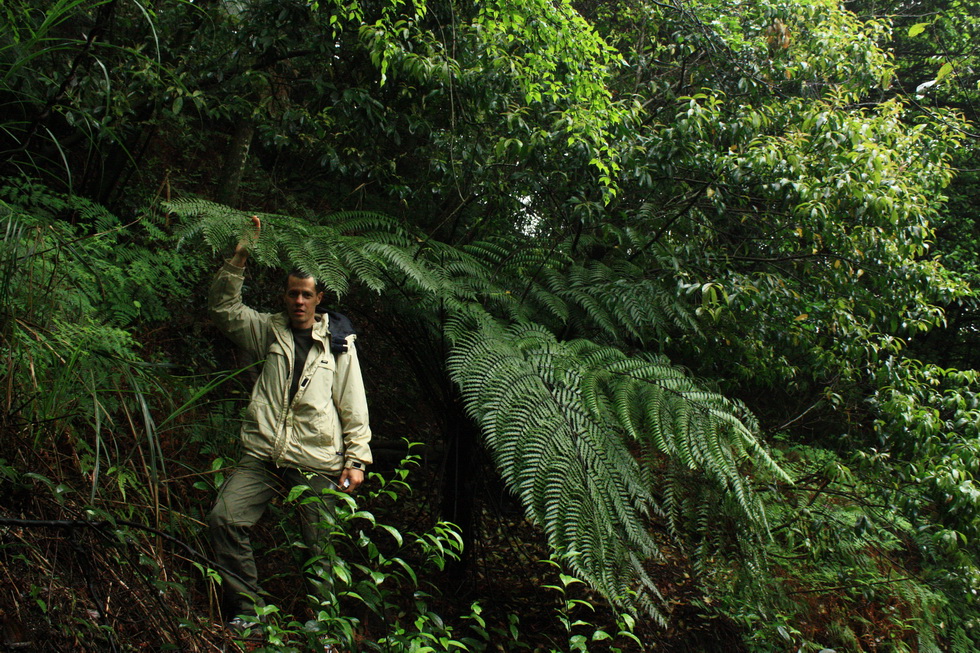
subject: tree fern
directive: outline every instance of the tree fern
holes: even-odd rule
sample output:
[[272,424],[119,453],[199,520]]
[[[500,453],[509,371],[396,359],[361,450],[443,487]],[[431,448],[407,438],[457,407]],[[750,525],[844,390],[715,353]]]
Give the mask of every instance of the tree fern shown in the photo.
[[[640,589],[639,596],[646,600],[657,591],[646,574],[637,574],[641,561],[658,553],[640,519],[656,507],[648,488],[638,485],[636,463],[625,449],[594,425],[574,397],[574,386],[554,378],[550,384],[542,371],[562,372],[548,367],[547,334],[533,329],[504,331],[487,325],[461,341],[450,359],[450,367],[473,417],[480,423],[503,477],[524,502],[531,517],[544,528],[554,549],[567,556],[568,564],[606,595],[623,602],[632,590]],[[543,347],[535,344],[539,336],[544,338]]]
[[[749,533],[765,532],[765,512],[745,473],[781,475],[755,436],[756,425],[743,406],[706,390],[661,356],[625,353],[627,337],[642,343],[678,324],[690,324],[688,314],[673,297],[615,251],[607,261],[573,262],[564,247],[546,249],[520,238],[499,238],[458,247],[413,236],[388,219],[372,214],[349,213],[314,224],[274,215],[263,216],[262,238],[254,250],[257,261],[302,268],[318,276],[332,292],[343,293],[354,279],[377,291],[408,300],[396,304],[429,323],[431,337],[450,343],[447,371],[459,387],[468,413],[479,424],[498,470],[571,569],[616,603],[642,607],[663,623],[658,592],[643,563],[660,556],[650,528],[658,520],[678,535],[691,514],[710,515],[703,493],[691,490],[691,478],[715,488],[713,499],[724,495]],[[186,220],[180,237],[201,236],[211,247],[224,247],[250,230],[248,214],[191,199],[167,205]],[[565,342],[554,334],[568,330],[601,336],[606,345],[581,338]]]

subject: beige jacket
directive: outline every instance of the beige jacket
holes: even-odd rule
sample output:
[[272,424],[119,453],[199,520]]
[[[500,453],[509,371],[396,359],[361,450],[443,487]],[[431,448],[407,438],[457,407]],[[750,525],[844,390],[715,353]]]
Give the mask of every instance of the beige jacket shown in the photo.
[[313,330],[314,343],[309,353],[297,393],[291,403],[287,404],[294,358],[292,335],[286,313],[262,313],[245,306],[240,299],[245,270],[227,262],[214,277],[209,294],[209,311],[216,325],[234,342],[260,359],[265,358],[261,373],[253,390],[241,434],[246,453],[282,466],[339,474],[346,467],[363,467],[372,462],[367,403],[353,335],[347,338],[349,352],[335,355],[329,349],[330,337],[327,320],[318,318]]

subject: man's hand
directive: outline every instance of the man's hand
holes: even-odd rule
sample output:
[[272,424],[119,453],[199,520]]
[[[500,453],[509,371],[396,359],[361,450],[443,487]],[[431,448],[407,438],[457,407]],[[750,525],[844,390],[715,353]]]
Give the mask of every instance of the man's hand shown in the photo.
[[362,484],[366,475],[363,470],[351,468],[345,468],[342,473],[339,480],[339,489],[344,492],[350,494],[354,492],[358,486]]
[[237,243],[234,254],[230,260],[232,264],[238,267],[244,267],[249,255],[249,249],[253,247],[258,241],[261,229],[261,221],[257,215],[252,215],[251,220],[254,226],[254,230],[253,234],[245,236]]

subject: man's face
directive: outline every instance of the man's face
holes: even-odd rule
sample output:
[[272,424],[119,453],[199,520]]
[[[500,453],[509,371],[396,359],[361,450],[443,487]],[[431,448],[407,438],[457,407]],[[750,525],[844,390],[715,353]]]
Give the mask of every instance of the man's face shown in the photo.
[[291,326],[296,329],[305,329],[311,327],[315,321],[315,308],[322,299],[322,292],[317,293],[315,279],[311,277],[302,279],[290,275],[287,279],[287,285],[284,297],[285,309],[290,318]]

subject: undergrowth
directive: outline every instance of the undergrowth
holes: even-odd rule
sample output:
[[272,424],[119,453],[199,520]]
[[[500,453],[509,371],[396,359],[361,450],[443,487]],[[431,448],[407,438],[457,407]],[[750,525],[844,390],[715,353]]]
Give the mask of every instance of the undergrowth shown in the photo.
[[725,614],[743,627],[748,651],[885,651],[899,653],[975,650],[978,632],[959,613],[968,612],[973,598],[966,595],[955,601],[946,580],[952,570],[928,564],[921,552],[922,530],[886,499],[888,494],[862,480],[836,455],[826,449],[797,445],[779,449],[778,461],[792,474],[793,483],[771,486],[766,502],[772,534],[760,556],[750,557],[716,549],[711,553],[725,561],[706,570],[707,586],[716,603],[707,598],[703,607]]
[[[220,582],[203,535],[203,516],[237,455],[237,431],[249,369],[215,373],[207,349],[207,332],[189,327],[177,344],[159,335],[175,323],[185,325],[214,262],[191,248],[174,250],[162,216],[148,211],[125,223],[95,204],[26,181],[0,190],[0,344],[4,407],[0,420],[0,610],[7,644],[41,651],[216,650],[230,642],[218,616],[216,582]],[[300,495],[288,493],[256,532],[258,553],[275,589],[265,608],[261,650],[303,650],[327,640],[352,651],[485,650],[494,641],[509,641],[518,649],[525,638],[518,615],[487,620],[478,600],[460,606],[441,598],[436,581],[447,563],[460,557],[462,541],[454,526],[436,519],[404,528],[388,520],[412,494],[407,478],[419,457],[410,453],[396,469],[370,475],[369,491],[355,500],[343,494],[326,565],[337,580],[339,604],[324,603],[305,593],[297,565],[288,504]],[[592,606],[567,587],[578,583],[556,563],[543,564],[559,634],[550,650],[583,650],[588,641],[603,642],[603,650],[616,650],[615,641],[635,642],[628,617],[608,633],[579,612]]]

